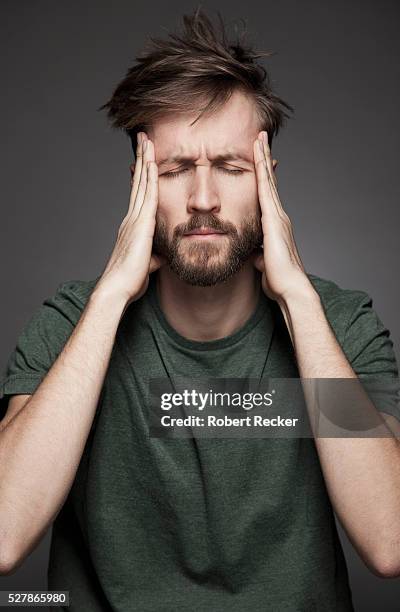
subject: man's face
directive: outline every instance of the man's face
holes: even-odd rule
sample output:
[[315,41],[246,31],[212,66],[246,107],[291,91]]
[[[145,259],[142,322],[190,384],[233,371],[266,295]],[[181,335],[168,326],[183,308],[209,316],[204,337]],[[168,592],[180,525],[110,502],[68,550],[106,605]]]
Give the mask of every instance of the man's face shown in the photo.
[[[155,122],[147,134],[154,144],[159,176],[159,200],[153,244],[154,253],[164,256],[170,267],[180,279],[192,285],[211,286],[228,279],[238,271],[256,247],[262,244],[263,236],[253,153],[253,143],[261,129],[253,101],[240,92],[235,92],[224,106],[211,116],[205,117],[190,126],[197,114],[174,117],[169,116]],[[187,234],[196,230],[213,232],[206,235]],[[230,159],[217,158],[229,155]]]

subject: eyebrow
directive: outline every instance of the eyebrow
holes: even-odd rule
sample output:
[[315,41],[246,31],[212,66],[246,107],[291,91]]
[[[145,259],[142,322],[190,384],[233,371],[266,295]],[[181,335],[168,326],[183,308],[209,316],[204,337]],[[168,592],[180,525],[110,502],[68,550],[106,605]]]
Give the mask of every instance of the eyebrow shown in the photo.
[[[218,163],[230,161],[245,161],[253,164],[253,160],[248,157],[245,153],[238,151],[230,151],[223,154],[220,154],[210,158],[214,163]],[[158,167],[172,163],[187,163],[195,161],[198,158],[195,156],[186,156],[176,155],[161,159],[158,163]]]

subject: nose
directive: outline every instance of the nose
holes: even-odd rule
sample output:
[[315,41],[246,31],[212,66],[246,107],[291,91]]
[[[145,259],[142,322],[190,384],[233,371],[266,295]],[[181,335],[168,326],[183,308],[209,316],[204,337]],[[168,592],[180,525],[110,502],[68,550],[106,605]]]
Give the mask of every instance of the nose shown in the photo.
[[195,166],[193,173],[193,177],[187,206],[187,211],[192,214],[197,213],[206,213],[211,212],[215,213],[220,211],[220,200],[211,175],[212,173],[211,167],[207,166]]

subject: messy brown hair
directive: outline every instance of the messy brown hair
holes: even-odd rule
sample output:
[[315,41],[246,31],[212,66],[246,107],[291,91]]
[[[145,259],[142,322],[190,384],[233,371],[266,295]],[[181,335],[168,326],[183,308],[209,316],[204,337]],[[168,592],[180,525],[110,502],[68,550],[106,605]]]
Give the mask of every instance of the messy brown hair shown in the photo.
[[136,57],[136,62],[128,71],[125,77],[116,87],[110,99],[97,110],[107,109],[107,116],[113,128],[123,129],[130,138],[135,153],[137,132],[146,131],[153,121],[171,113],[175,114],[200,112],[199,116],[190,124],[192,125],[204,115],[213,113],[227,101],[235,90],[240,90],[253,97],[260,120],[260,130],[268,131],[270,147],[274,137],[289,116],[284,110],[295,111],[292,107],[272,92],[269,75],[264,67],[254,60],[258,58],[271,56],[273,52],[257,51],[244,43],[246,28],[239,34],[236,27],[237,39],[233,42],[228,40],[223,20],[218,11],[219,29],[215,27],[198,6],[193,15],[183,15],[184,30],[182,34],[169,33],[169,39],[149,38],[148,48]]

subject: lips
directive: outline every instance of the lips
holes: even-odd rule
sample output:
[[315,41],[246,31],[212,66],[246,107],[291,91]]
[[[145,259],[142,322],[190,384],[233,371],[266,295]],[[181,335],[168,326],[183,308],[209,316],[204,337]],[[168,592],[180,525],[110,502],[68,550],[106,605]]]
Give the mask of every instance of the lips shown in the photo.
[[185,235],[200,235],[219,234],[224,234],[225,232],[211,228],[198,228],[188,232],[185,232]]

